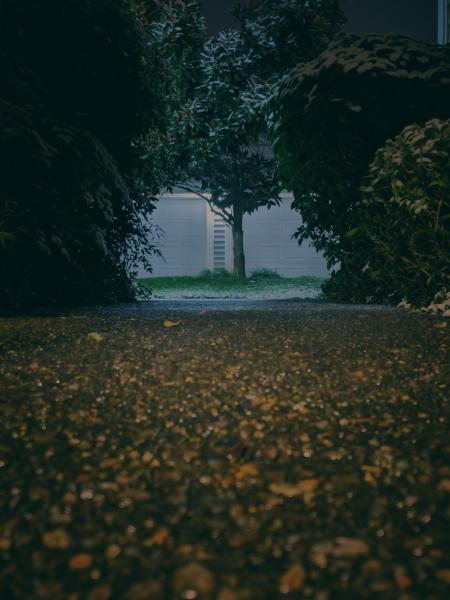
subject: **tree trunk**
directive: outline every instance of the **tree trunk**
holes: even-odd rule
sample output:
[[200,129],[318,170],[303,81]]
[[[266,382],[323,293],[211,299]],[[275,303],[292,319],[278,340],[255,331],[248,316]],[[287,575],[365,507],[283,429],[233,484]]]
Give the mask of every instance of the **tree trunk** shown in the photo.
[[242,280],[246,279],[245,258],[243,240],[243,213],[237,210],[234,210],[232,227],[233,239],[234,267],[234,274],[237,278]]

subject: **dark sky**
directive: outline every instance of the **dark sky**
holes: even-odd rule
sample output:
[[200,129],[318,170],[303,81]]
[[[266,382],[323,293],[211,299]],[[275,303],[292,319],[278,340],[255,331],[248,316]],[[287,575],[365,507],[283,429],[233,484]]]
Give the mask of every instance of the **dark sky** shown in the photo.
[[383,33],[397,33],[431,42],[437,42],[437,0],[341,0],[349,22],[348,29],[356,33],[372,32]]
[[[389,32],[398,33],[429,41],[436,41],[437,4],[437,0],[342,0],[345,11],[349,20],[348,30],[356,33],[371,32],[385,33]],[[212,35],[223,28],[232,24],[230,10],[237,0],[203,0],[203,11],[207,21],[209,31]]]
[[230,13],[231,8],[236,4],[236,0],[202,0],[203,12],[207,22],[209,32],[212,34],[216,33],[220,30],[232,24],[232,17]]

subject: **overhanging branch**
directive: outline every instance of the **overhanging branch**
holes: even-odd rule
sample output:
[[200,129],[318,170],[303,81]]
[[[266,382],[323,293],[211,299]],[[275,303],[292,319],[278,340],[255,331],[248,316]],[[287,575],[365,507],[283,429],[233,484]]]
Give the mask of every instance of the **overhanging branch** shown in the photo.
[[201,198],[207,202],[212,212],[218,216],[222,218],[231,226],[233,223],[233,215],[229,212],[224,209],[218,209],[214,204],[211,198],[202,191],[192,186],[185,184],[176,184],[176,187],[183,190],[194,194]]

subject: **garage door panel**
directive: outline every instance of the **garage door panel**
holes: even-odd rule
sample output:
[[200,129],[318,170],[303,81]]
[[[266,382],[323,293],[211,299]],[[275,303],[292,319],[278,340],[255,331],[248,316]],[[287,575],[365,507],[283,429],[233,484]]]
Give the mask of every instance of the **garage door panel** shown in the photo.
[[[196,275],[219,260],[223,262],[224,256],[229,269],[232,263],[228,258],[232,249],[231,235],[228,228],[222,230],[204,200],[188,195],[177,194],[162,196],[152,216],[152,221],[162,229],[164,234],[156,243],[164,258],[153,257],[154,276]],[[292,277],[304,275],[327,276],[325,259],[311,246],[305,243],[300,247],[293,236],[301,223],[299,214],[291,210],[292,196],[286,194],[281,205],[270,209],[261,208],[251,215],[244,215],[244,245],[247,267],[249,272],[263,268],[277,271],[281,276]]]

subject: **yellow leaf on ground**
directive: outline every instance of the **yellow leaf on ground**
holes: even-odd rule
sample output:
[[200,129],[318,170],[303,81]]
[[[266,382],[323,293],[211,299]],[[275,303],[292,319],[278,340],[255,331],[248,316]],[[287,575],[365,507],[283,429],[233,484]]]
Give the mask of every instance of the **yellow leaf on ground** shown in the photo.
[[447,328],[448,324],[448,322],[447,321],[444,321],[437,323],[433,326],[438,329],[442,329]]
[[348,538],[343,537],[335,539],[336,546],[333,550],[333,555],[336,557],[340,557],[365,555],[369,553],[369,548],[367,544],[363,541],[355,538]]
[[412,582],[405,568],[401,566],[396,566],[394,569],[394,576],[398,587],[402,589],[407,589],[411,586]]
[[436,572],[436,575],[438,579],[447,584],[450,584],[450,569],[441,569]]
[[306,575],[305,571],[303,567],[300,563],[296,563],[290,567],[289,570],[284,573],[280,579],[280,583],[279,587],[281,594],[287,594],[291,592],[300,590],[303,586],[305,579]]
[[103,336],[96,332],[91,332],[87,334],[87,338],[92,341],[99,342],[100,342],[104,339]]
[[308,479],[300,481],[296,484],[285,483],[271,484],[270,489],[273,493],[290,498],[301,496],[306,503],[310,503],[319,484],[319,479]]
[[70,569],[75,570],[83,570],[89,568],[92,564],[93,560],[92,555],[84,553],[79,554],[75,555],[69,560],[69,565]]
[[114,560],[121,552],[121,547],[116,544],[112,544],[107,547],[105,554],[107,559],[110,560]]
[[2,537],[0,537],[0,551],[6,551],[10,549],[11,543],[10,539]]
[[443,479],[439,484],[438,489],[442,491],[450,492],[450,479]]
[[212,598],[215,585],[215,578],[212,572],[207,569],[202,565],[198,563],[192,563],[175,571],[173,578],[172,585],[174,593],[173,597],[180,598]]
[[257,477],[259,474],[259,470],[256,465],[252,464],[243,464],[237,469],[235,476],[237,480],[242,480],[248,478]]
[[144,464],[149,464],[153,461],[154,457],[154,454],[148,451],[146,451],[142,456],[142,462],[146,463]]
[[164,327],[167,328],[171,328],[179,326],[182,322],[181,320],[177,321],[165,320],[163,324]]
[[366,473],[370,473],[372,475],[377,477],[380,476],[381,472],[381,470],[379,467],[371,465],[362,465],[361,469]]
[[168,541],[170,541],[170,536],[169,531],[167,528],[163,528],[158,531],[152,536],[151,541],[152,545],[162,546],[163,545]]
[[49,532],[44,533],[42,537],[43,542],[47,547],[55,549],[63,549],[67,548],[70,544],[70,539],[67,533],[62,529],[56,529],[55,531]]
[[333,556],[339,558],[351,558],[369,554],[369,546],[362,540],[355,538],[349,538],[341,537],[331,541],[326,541],[316,544],[312,548],[312,561],[321,568],[326,568],[328,561],[328,556]]
[[352,373],[352,377],[356,379],[363,379],[365,376],[365,372],[362,370],[358,370]]

